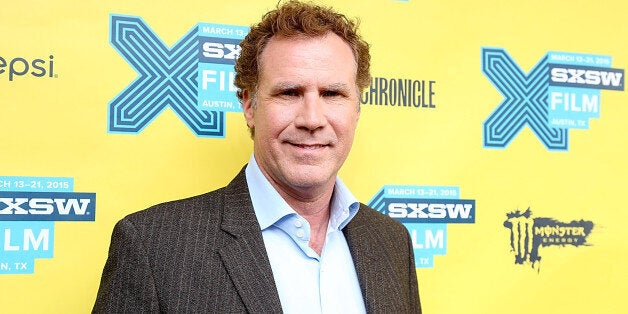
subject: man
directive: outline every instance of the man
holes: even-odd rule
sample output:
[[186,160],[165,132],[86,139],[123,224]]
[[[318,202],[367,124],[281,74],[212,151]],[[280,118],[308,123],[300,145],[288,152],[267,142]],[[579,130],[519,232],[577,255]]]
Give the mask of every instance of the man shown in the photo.
[[365,313],[421,313],[412,247],[408,233],[402,225],[358,202],[336,175],[349,153],[359,117],[359,94],[370,82],[368,45],[358,36],[356,24],[330,9],[290,0],[264,16],[241,43],[241,54],[237,60],[235,84],[254,143],[254,153],[246,167],[224,188],[191,198],[158,205],[128,216],[116,225],[93,312],[150,312]]

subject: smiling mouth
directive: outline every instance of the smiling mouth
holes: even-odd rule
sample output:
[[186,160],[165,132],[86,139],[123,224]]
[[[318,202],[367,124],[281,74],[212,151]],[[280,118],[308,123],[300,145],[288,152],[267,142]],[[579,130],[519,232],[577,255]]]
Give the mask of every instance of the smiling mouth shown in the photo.
[[312,150],[317,149],[319,149],[327,146],[328,145],[318,144],[301,144],[289,143],[293,146],[299,147],[299,148]]

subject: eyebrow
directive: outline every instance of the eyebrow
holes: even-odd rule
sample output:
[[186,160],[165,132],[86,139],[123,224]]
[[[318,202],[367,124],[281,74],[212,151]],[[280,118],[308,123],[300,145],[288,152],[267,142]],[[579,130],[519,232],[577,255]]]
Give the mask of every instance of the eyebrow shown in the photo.
[[347,84],[343,83],[335,83],[324,87],[325,90],[338,91],[345,91],[349,90],[349,86]]
[[272,85],[271,92],[275,92],[289,90],[297,90],[302,88],[302,86],[298,84],[283,82],[273,86]]
[[[271,90],[272,93],[289,90],[302,90],[305,88],[302,84],[294,83],[282,82],[272,87]],[[333,83],[333,84],[322,86],[321,90],[332,91],[345,91],[349,90],[348,84],[343,83]]]

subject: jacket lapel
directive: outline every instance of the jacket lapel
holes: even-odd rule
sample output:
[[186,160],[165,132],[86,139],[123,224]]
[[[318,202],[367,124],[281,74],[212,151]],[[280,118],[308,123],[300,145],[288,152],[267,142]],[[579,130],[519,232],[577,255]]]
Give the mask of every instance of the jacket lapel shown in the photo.
[[224,214],[221,227],[226,232],[233,236],[232,240],[226,241],[224,246],[219,252],[227,271],[248,311],[254,313],[282,313],[281,305],[270,265],[265,248],[259,224],[255,215],[249,193],[243,169],[225,189]]
[[366,308],[368,313],[377,312],[387,308],[395,308],[397,300],[389,297],[392,291],[401,291],[402,288],[395,279],[394,268],[385,249],[388,244],[378,235],[386,230],[377,230],[377,227],[368,216],[373,214],[370,209],[361,204],[361,208],[356,215],[347,226],[343,230],[353,258]]

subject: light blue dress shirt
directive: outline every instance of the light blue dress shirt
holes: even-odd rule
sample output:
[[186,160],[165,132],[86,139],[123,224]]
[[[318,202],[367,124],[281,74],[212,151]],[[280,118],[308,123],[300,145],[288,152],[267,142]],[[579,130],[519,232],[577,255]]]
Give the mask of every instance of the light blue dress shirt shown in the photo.
[[332,198],[330,217],[325,242],[320,256],[308,245],[310,236],[310,227],[307,221],[293,210],[272,186],[262,173],[253,155],[246,168],[246,177],[255,213],[260,224],[265,245],[269,258],[284,313],[365,313],[365,307],[353,261],[342,230],[358,211],[359,203],[344,184],[337,177]]

